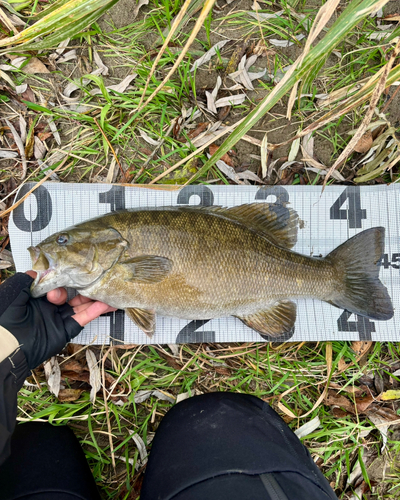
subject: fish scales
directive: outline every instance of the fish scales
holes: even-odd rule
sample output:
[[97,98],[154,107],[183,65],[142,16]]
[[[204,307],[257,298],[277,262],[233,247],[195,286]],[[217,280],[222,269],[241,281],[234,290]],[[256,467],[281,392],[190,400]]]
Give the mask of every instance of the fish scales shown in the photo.
[[379,280],[378,262],[383,252],[384,228],[375,228],[362,232],[333,251],[324,259],[310,257],[291,251],[297,236],[297,215],[293,210],[276,205],[256,203],[227,209],[220,208],[168,207],[161,209],[138,209],[111,213],[62,231],[48,238],[37,247],[30,247],[31,257],[39,273],[31,291],[36,297],[55,286],[74,286],[85,296],[105,302],[114,307],[125,309],[130,317],[149,335],[155,332],[155,313],[189,319],[208,319],[231,315],[235,316],[267,338],[282,334],[295,326],[296,306],[290,299],[311,298],[323,300],[365,316],[385,320],[393,315],[393,308],[386,289]]
[[[109,225],[116,228],[130,244],[128,254],[130,258],[144,254],[164,256],[174,261],[173,271],[158,285],[124,281],[118,301],[127,297],[137,296],[137,306],[154,308],[167,315],[181,311],[180,317],[204,319],[237,313],[246,314],[259,309],[259,302],[264,304],[280,298],[297,297],[322,297],[332,279],[331,270],[324,261],[310,258],[273,245],[264,237],[237,223],[202,212],[159,212],[151,211],[131,214],[127,222],[123,214],[109,215],[105,221]],[[103,292],[100,296],[101,300],[107,298],[108,288],[114,288],[115,282],[107,283],[111,276],[105,275],[101,285]],[[127,307],[127,303],[119,302],[119,307]]]

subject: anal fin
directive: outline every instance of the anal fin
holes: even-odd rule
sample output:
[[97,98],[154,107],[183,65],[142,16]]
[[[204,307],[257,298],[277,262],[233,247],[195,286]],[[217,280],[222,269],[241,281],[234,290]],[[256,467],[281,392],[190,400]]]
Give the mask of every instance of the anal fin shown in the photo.
[[247,326],[258,332],[261,336],[276,337],[289,332],[293,329],[296,319],[296,305],[294,302],[287,300],[283,300],[276,303],[270,307],[259,311],[249,316],[244,317],[236,316]]
[[151,339],[155,331],[156,322],[155,315],[155,311],[142,309],[138,308],[126,308],[125,311],[129,318],[147,335],[148,335]]

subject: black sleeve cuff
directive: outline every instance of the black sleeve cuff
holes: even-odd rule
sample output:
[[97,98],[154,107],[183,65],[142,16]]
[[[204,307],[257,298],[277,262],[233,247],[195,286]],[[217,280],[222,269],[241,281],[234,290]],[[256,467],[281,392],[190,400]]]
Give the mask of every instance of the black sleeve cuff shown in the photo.
[[0,285],[0,317],[13,302],[24,288],[30,287],[34,279],[27,274],[23,273],[16,273],[15,275],[7,279],[4,283]]
[[10,440],[16,424],[17,410],[17,393],[22,386],[25,379],[30,373],[25,356],[20,348],[3,360],[0,364],[0,464],[10,455]]

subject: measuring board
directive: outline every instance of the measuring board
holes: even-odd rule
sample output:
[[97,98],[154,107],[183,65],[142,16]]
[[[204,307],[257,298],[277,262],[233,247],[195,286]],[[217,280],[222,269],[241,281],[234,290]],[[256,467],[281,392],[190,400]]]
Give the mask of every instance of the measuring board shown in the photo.
[[[19,206],[13,211],[9,224],[12,251],[18,272],[31,269],[31,262],[27,247],[37,244],[53,233],[91,218],[117,210],[138,207],[185,205],[219,206],[230,207],[247,203],[277,203],[294,209],[302,222],[298,232],[298,241],[293,250],[306,255],[323,256],[351,237],[365,229],[383,225],[386,229],[385,252],[381,260],[380,279],[388,289],[395,311],[394,317],[388,321],[369,320],[317,300],[297,300],[297,319],[294,331],[274,340],[289,341],[363,340],[396,341],[400,339],[400,312],[398,307],[400,296],[400,186],[328,186],[321,195],[321,186],[216,186],[194,185],[178,189],[174,186],[126,186],[99,184],[70,184],[49,182],[40,186]],[[83,344],[91,343],[100,344],[151,344],[201,342],[242,342],[265,341],[260,335],[234,317],[192,321],[158,316],[156,331],[152,339],[148,338],[121,310],[91,322],[73,342]],[[27,183],[18,191],[17,200],[23,197],[34,185]]]

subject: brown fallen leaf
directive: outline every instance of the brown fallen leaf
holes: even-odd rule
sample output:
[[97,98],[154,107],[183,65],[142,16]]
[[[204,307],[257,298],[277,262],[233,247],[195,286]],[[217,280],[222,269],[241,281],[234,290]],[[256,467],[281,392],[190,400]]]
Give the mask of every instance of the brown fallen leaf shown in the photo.
[[24,100],[29,102],[36,103],[36,98],[34,93],[30,86],[28,85],[26,90],[21,94],[20,93],[20,97]]
[[217,117],[219,121],[224,121],[228,116],[231,110],[231,106],[229,105],[219,108],[219,109]]
[[88,368],[86,367],[78,361],[74,359],[70,359],[61,365],[61,370],[62,374],[66,371],[74,371],[78,373],[80,373],[84,371],[88,371]]
[[21,70],[27,74],[30,74],[50,73],[50,72],[47,68],[38,58],[34,57],[32,57],[29,61]]
[[61,402],[67,402],[76,401],[81,395],[83,391],[84,390],[78,389],[62,389],[61,391],[60,389],[58,396],[58,400]]
[[221,367],[215,366],[214,367],[215,372],[221,375],[230,376],[232,373],[230,369],[225,367]]
[[167,364],[173,368],[177,370],[179,370],[182,368],[182,364],[177,361],[172,357],[160,351],[158,351],[159,356],[166,360]]
[[351,343],[351,347],[355,354],[356,354],[357,358],[364,356],[371,348],[373,344],[372,341],[354,341]]
[[373,140],[372,134],[370,130],[367,130],[361,137],[356,144],[354,148],[355,151],[359,153],[365,153],[370,150],[372,146]]
[[[200,122],[196,128],[188,133],[188,137],[191,139],[193,139],[198,136],[207,129],[207,128],[209,124],[206,122]],[[182,140],[184,140],[183,137]]]
[[356,397],[355,400],[357,409],[357,413],[362,413],[366,412],[366,411],[374,400],[374,397],[371,395],[365,395],[367,396],[360,397]]
[[[220,159],[225,162],[225,163],[231,167],[234,167],[234,163],[232,158],[231,157],[228,153],[225,153]],[[209,147],[209,151],[212,156],[218,149],[220,147],[215,144],[211,144]]]
[[368,395],[361,397],[357,397],[354,402],[350,400],[346,397],[337,393],[330,389],[325,399],[325,403],[329,406],[338,407],[343,410],[352,414],[356,414],[365,413],[366,411],[374,401],[373,395]]
[[388,21],[400,21],[400,14],[398,13],[393,13],[395,14],[390,14],[384,17],[383,20]]
[[85,355],[84,348],[85,346],[78,344],[69,343],[67,346],[67,351],[69,356],[75,355],[75,359],[78,360],[85,359]]
[[51,137],[53,136],[52,132],[39,132],[37,135],[37,136],[42,142]]
[[362,394],[366,392],[365,387],[359,387],[353,386],[341,387],[340,384],[339,384],[332,382],[329,384],[329,388],[335,389],[341,391],[339,392],[343,392],[356,395],[356,396],[360,396]]
[[62,376],[63,379],[67,379],[70,381],[76,381],[85,382],[89,385],[90,376],[88,371],[82,372],[83,373],[79,373],[72,371],[63,371]]

